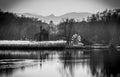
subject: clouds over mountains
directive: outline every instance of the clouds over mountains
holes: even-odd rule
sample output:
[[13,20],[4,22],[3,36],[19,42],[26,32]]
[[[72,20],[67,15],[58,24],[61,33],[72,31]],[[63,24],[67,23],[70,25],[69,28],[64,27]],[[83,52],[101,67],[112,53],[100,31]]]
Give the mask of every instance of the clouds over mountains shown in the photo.
[[12,8],[12,6],[17,5],[15,4],[22,2],[20,1],[25,1],[23,0],[0,0],[0,9],[6,9],[4,10]]

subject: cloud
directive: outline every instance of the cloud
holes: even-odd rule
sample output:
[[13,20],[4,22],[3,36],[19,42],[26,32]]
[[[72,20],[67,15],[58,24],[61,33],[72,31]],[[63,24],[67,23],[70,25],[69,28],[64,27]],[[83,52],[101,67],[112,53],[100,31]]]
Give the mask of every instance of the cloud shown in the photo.
[[120,8],[120,0],[0,0],[0,8],[3,9],[8,9],[13,7],[23,1],[28,1],[26,2],[32,1],[36,1],[37,2],[38,1],[42,3],[43,2],[53,2],[58,1],[56,2],[62,1],[63,2],[67,1],[69,4],[70,1],[81,2],[99,2],[100,3],[101,2],[107,6],[111,7],[112,8]]
[[15,5],[16,4],[24,0],[0,0],[0,9],[8,9]]
[[102,0],[102,2],[112,8],[120,8],[120,0]]
[[0,0],[0,9],[7,11],[18,13],[22,13],[27,12],[39,14],[45,15],[45,16],[50,14],[53,13],[56,15],[59,15],[70,12],[88,12],[95,13],[99,11],[102,11],[106,9],[120,8],[120,0]]

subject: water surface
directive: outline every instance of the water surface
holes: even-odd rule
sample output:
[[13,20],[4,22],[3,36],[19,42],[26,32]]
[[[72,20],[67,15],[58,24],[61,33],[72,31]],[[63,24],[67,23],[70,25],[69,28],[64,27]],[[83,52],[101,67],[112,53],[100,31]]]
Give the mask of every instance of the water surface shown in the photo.
[[0,77],[120,77],[120,52],[115,50],[103,50],[95,49],[93,50],[69,50],[55,51],[43,50],[45,51],[40,50],[36,51],[29,51],[11,50],[0,50]]

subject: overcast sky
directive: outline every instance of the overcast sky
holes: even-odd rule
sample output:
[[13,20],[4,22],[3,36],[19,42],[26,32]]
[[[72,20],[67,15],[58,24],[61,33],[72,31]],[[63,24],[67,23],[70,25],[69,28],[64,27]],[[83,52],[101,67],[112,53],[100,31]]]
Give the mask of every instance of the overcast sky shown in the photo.
[[106,9],[120,8],[120,0],[0,0],[0,7],[2,10],[9,11],[17,13],[33,13],[42,15],[46,16],[52,14],[56,15],[57,16],[67,13],[72,12],[86,12],[95,13],[99,11],[102,11]]

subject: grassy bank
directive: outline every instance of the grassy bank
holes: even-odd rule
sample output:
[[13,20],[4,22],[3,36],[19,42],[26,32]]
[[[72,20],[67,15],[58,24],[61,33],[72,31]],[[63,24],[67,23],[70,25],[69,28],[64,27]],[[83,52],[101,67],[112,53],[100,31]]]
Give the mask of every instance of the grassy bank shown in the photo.
[[64,49],[65,47],[66,42],[64,41],[40,41],[42,42],[34,41],[10,41],[2,40],[4,41],[0,41],[0,49],[4,50],[9,49],[17,49],[22,50],[26,49],[29,50],[34,49],[32,50],[41,49]]
[[[9,50],[13,49],[20,50],[34,50],[45,49],[49,50],[52,49],[50,50],[59,49],[57,50],[62,49],[104,49],[109,48],[108,44],[107,46],[96,46],[92,45],[78,46],[66,46],[66,41],[44,41],[40,42],[36,41],[12,41],[2,40],[4,41],[0,41],[0,49],[3,50]],[[119,49],[120,49],[120,46],[115,47]]]

